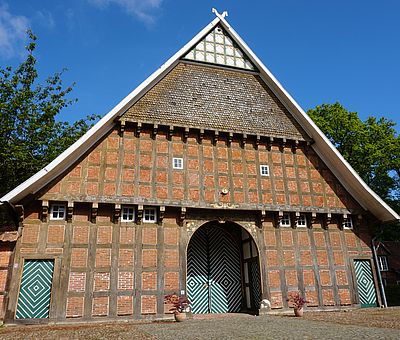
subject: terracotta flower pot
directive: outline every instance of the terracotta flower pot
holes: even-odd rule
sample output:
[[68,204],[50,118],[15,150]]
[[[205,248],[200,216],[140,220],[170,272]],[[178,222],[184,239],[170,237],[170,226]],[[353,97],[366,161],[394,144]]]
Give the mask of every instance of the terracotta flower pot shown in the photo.
[[186,313],[182,312],[183,313],[179,312],[175,312],[174,315],[175,321],[178,322],[182,322],[186,320]]
[[294,308],[294,313],[296,317],[302,317],[304,312],[302,307],[300,308]]

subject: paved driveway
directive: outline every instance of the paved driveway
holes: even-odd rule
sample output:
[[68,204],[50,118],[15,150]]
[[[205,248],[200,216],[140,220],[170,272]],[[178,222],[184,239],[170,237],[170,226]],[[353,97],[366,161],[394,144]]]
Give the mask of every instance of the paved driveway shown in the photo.
[[182,323],[145,324],[138,326],[140,330],[152,335],[159,339],[361,339],[400,339],[400,329],[378,328],[349,325],[343,325],[286,316],[265,316],[259,317],[242,314],[237,314],[224,317],[211,319],[193,320],[189,320]]

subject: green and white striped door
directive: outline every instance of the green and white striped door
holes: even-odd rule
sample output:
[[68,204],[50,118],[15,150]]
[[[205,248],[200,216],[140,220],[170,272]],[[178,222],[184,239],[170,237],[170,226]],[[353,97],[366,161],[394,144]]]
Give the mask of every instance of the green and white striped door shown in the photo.
[[188,247],[188,272],[187,281],[188,297],[192,304],[192,312],[196,314],[207,313],[218,313],[239,312],[241,308],[242,300],[240,253],[238,245],[232,239],[226,231],[216,226],[204,226],[197,231],[193,236]]
[[358,291],[361,307],[376,307],[377,305],[376,293],[372,273],[371,264],[369,260],[354,260],[355,269]]
[[52,281],[54,266],[54,260],[25,260],[24,264],[20,290],[18,301],[16,316],[17,319],[28,318],[49,318],[49,311],[51,291]]

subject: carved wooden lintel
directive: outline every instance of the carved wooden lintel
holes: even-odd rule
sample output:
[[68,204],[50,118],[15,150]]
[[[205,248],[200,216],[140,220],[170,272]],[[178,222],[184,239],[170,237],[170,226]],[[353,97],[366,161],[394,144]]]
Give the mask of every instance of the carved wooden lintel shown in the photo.
[[159,223],[162,223],[163,220],[165,215],[165,206],[160,206],[159,211]]
[[239,206],[238,204],[234,204],[225,202],[224,203],[220,202],[222,203],[214,203],[210,204],[212,207],[222,209],[231,209],[238,208]]
[[67,222],[69,223],[73,222],[72,221],[73,214],[74,202],[68,202],[67,209]]
[[114,223],[118,223],[119,220],[121,215],[121,205],[119,204],[115,204],[113,217],[113,221]]
[[144,211],[143,205],[138,205],[137,214],[137,222],[140,223],[141,223],[143,216],[143,209]]
[[42,203],[41,220],[44,223],[48,222],[47,221],[49,210],[49,202],[47,200],[43,200]]
[[91,211],[91,215],[90,217],[91,223],[96,223],[96,221],[98,213],[98,204],[99,203],[95,202],[93,203],[92,204]]

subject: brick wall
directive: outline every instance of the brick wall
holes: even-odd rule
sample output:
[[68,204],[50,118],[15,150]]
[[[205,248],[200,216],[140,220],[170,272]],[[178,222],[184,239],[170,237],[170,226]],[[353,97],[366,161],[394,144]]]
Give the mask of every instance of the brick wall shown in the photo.
[[[300,291],[309,302],[307,306],[345,306],[356,302],[353,290],[354,280],[351,269],[351,258],[371,257],[371,252],[368,246],[368,241],[362,230],[366,231],[365,227],[360,226],[355,230],[342,230],[339,223],[332,222],[327,229],[323,229],[319,223],[312,224],[312,229],[306,228],[274,228],[272,223],[264,222],[264,231],[265,255],[267,270],[267,287],[273,308],[279,308],[287,306],[287,299],[291,291]],[[362,234],[362,238],[356,236]]]
[[[193,206],[211,206],[216,203],[228,203],[237,204],[245,209],[254,209],[261,204],[267,209],[279,206],[303,209],[359,209],[359,207],[311,148],[302,143],[295,148],[291,145],[273,144],[270,148],[265,141],[256,147],[255,140],[250,138],[245,145],[234,134],[232,142],[228,144],[228,135],[221,133],[215,143],[213,134],[206,133],[200,144],[198,132],[194,131],[184,138],[183,129],[175,129],[170,139],[165,127],[160,127],[155,137],[150,126],[144,126],[138,138],[134,126],[128,125],[123,135],[119,137],[117,129],[113,130],[103,141],[57,183],[52,185],[42,198],[48,200],[71,200],[110,201],[132,203],[152,201],[163,204],[180,206],[182,200]],[[172,157],[183,158],[183,170],[172,169]],[[105,229],[97,234],[105,243],[109,242],[109,231]],[[269,165],[270,176],[260,176],[260,165]],[[230,189],[226,195],[221,194],[221,188]],[[29,237],[35,237],[35,231],[33,227]]]
[[[101,317],[131,316],[135,317],[162,315],[165,307],[163,301],[164,294],[175,293],[185,288],[181,264],[186,255],[181,252],[180,241],[183,235],[187,235],[187,229],[179,225],[179,211],[175,209],[167,209],[163,221],[158,224],[114,221],[112,205],[99,204],[96,223],[89,222],[88,204],[75,203],[72,222],[56,221],[41,222],[38,218],[25,220],[22,236],[18,242],[19,255],[16,260],[21,263],[23,256],[27,256],[41,258],[45,253],[61,259],[60,272],[54,274],[56,283],[60,275],[67,275],[66,284],[58,289],[65,289],[65,297],[60,308],[66,318],[83,318],[87,319]],[[351,269],[351,259],[359,257],[371,257],[368,235],[364,225],[356,226],[354,230],[341,230],[339,220],[334,220],[324,229],[321,219],[312,224],[312,228],[293,228],[277,227],[277,214],[269,213],[262,226],[262,236],[258,242],[265,265],[265,274],[263,281],[265,296],[269,297],[273,308],[288,308],[286,299],[291,292],[300,290],[306,297],[310,306],[331,306],[350,305],[356,302],[354,293],[352,288],[354,284]],[[0,271],[0,294],[5,285],[6,271]],[[7,261],[2,256],[0,266],[5,265]]]

